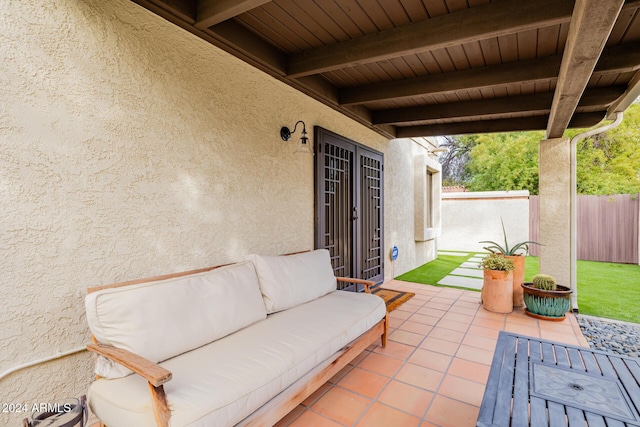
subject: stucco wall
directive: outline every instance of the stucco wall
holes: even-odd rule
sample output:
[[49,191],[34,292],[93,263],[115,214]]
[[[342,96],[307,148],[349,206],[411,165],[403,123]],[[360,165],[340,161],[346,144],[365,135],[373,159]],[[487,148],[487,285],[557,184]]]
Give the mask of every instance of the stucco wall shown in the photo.
[[[70,0],[24,2],[4,1],[0,14],[0,203],[2,207],[0,242],[0,288],[3,298],[0,314],[0,373],[26,362],[85,345],[89,340],[83,305],[85,287],[236,261],[250,253],[279,254],[313,247],[313,158],[293,154],[293,143],[280,141],[279,128],[305,119],[309,131],[316,124],[385,153],[385,255],[388,260],[389,245],[398,244],[404,251],[393,269],[387,261],[386,278],[400,274],[429,260],[435,252],[434,242],[416,244],[413,238],[412,190],[403,190],[413,177],[413,155],[424,154],[424,149],[407,140],[390,141],[155,16],[130,1]],[[92,360],[86,352],[13,373],[0,381],[0,403],[35,403],[84,394],[92,378]],[[15,425],[25,414],[0,414],[0,425]]]
[[[390,142],[385,154],[385,210],[385,278],[389,278],[398,276],[436,258],[437,254],[436,235],[440,233],[434,232],[434,236],[424,240],[416,231],[415,212],[420,210],[416,205],[415,188],[420,185],[414,172],[416,159],[426,158],[424,166],[436,171],[442,170],[439,163],[425,155],[426,151],[422,146],[409,139],[395,139]],[[392,246],[397,246],[399,254],[396,261],[391,261],[390,254]],[[437,200],[440,196],[440,184],[433,195]],[[436,229],[440,220],[439,210],[436,214]]]
[[528,191],[499,191],[497,192],[476,192],[444,193],[442,200],[442,231],[438,244],[438,249],[448,250],[483,251],[484,244],[478,242],[487,240],[498,242],[503,247],[504,241],[501,218],[504,222],[509,245],[529,240],[529,208]]
[[[553,276],[560,283],[572,287],[572,269],[574,278],[576,263],[571,259],[572,247],[572,231],[571,188],[572,184],[571,173],[571,144],[569,138],[555,138],[541,141],[539,151],[540,158],[539,205],[539,240],[545,244],[539,250],[540,271]],[[572,306],[577,309],[577,291],[572,294]]]

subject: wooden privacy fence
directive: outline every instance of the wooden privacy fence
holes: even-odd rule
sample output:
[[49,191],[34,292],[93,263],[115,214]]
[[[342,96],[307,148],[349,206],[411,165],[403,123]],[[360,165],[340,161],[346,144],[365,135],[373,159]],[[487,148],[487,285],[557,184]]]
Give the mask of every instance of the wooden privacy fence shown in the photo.
[[[595,196],[578,196],[576,208],[577,220],[577,259],[586,260],[621,263],[639,264],[638,243],[640,203],[638,195],[623,195]],[[529,220],[530,240],[538,241],[539,219],[539,196],[530,196],[529,205]],[[530,254],[537,256],[539,251],[536,245],[531,245]]]

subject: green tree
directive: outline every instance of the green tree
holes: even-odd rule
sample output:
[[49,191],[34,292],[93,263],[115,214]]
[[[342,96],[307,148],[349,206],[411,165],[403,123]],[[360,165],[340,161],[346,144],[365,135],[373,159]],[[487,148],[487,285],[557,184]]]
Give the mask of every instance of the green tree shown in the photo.
[[538,142],[545,137],[542,132],[514,132],[513,133],[485,134],[477,136],[476,143],[470,153],[470,161],[466,164],[470,177],[466,185],[471,191],[524,190],[528,190],[532,194],[538,194]]
[[[624,114],[624,119],[618,127],[607,132],[578,142],[577,151],[577,190],[579,194],[597,195],[618,194],[631,194],[640,193],[640,103],[636,102],[629,107]],[[566,133],[572,137],[578,132],[573,131]]]
[[[538,156],[539,144],[545,137],[543,132],[514,132],[508,133],[472,135],[448,137],[445,144],[451,151],[442,157],[444,182],[450,185],[464,185],[472,191],[527,190],[532,194],[538,194]],[[602,134],[579,141],[577,147],[577,186],[578,194],[595,195],[640,193],[640,102],[636,102],[629,107],[624,115],[624,119],[618,127]],[[567,131],[565,136],[572,138],[585,129]]]

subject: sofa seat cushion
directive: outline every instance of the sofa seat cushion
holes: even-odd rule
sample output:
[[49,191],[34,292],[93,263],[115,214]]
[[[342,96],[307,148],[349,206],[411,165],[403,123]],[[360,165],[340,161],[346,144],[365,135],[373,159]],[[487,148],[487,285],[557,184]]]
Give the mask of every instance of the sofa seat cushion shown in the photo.
[[[172,411],[171,426],[231,426],[242,420],[320,363],[371,328],[385,316],[386,310],[383,300],[375,295],[335,291],[314,301],[271,315],[266,319],[210,344],[161,363],[166,368],[172,372],[174,378],[164,385],[170,407]],[[92,409],[103,422],[111,427],[155,426],[148,385],[140,376],[133,375],[120,379],[94,381],[89,392],[89,402]]]
[[[92,333],[99,342],[127,350],[142,356],[154,362],[159,362],[207,344],[260,320],[264,320],[267,316],[253,263],[244,262],[201,273],[123,287],[102,290],[89,294],[85,299],[87,320]],[[118,378],[131,372],[116,364],[98,363],[95,372],[106,378]]]
[[305,303],[336,290],[337,285],[330,259],[329,251],[325,249],[319,249],[309,252],[284,256],[269,256],[251,255],[247,258],[254,263],[256,270],[267,313],[273,313]]

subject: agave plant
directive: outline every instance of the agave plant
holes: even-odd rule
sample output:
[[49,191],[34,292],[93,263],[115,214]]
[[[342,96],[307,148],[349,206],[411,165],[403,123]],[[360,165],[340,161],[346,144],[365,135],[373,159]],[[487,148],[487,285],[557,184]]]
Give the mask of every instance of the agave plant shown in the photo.
[[503,231],[504,241],[504,247],[498,243],[493,241],[482,241],[478,243],[482,243],[491,244],[488,246],[482,248],[492,253],[500,253],[506,256],[511,256],[518,255],[518,251],[524,251],[524,255],[528,254],[529,250],[529,245],[532,244],[541,245],[540,243],[533,241],[527,241],[518,243],[511,247],[510,248],[508,244],[506,232],[502,218],[501,217],[501,222]]

